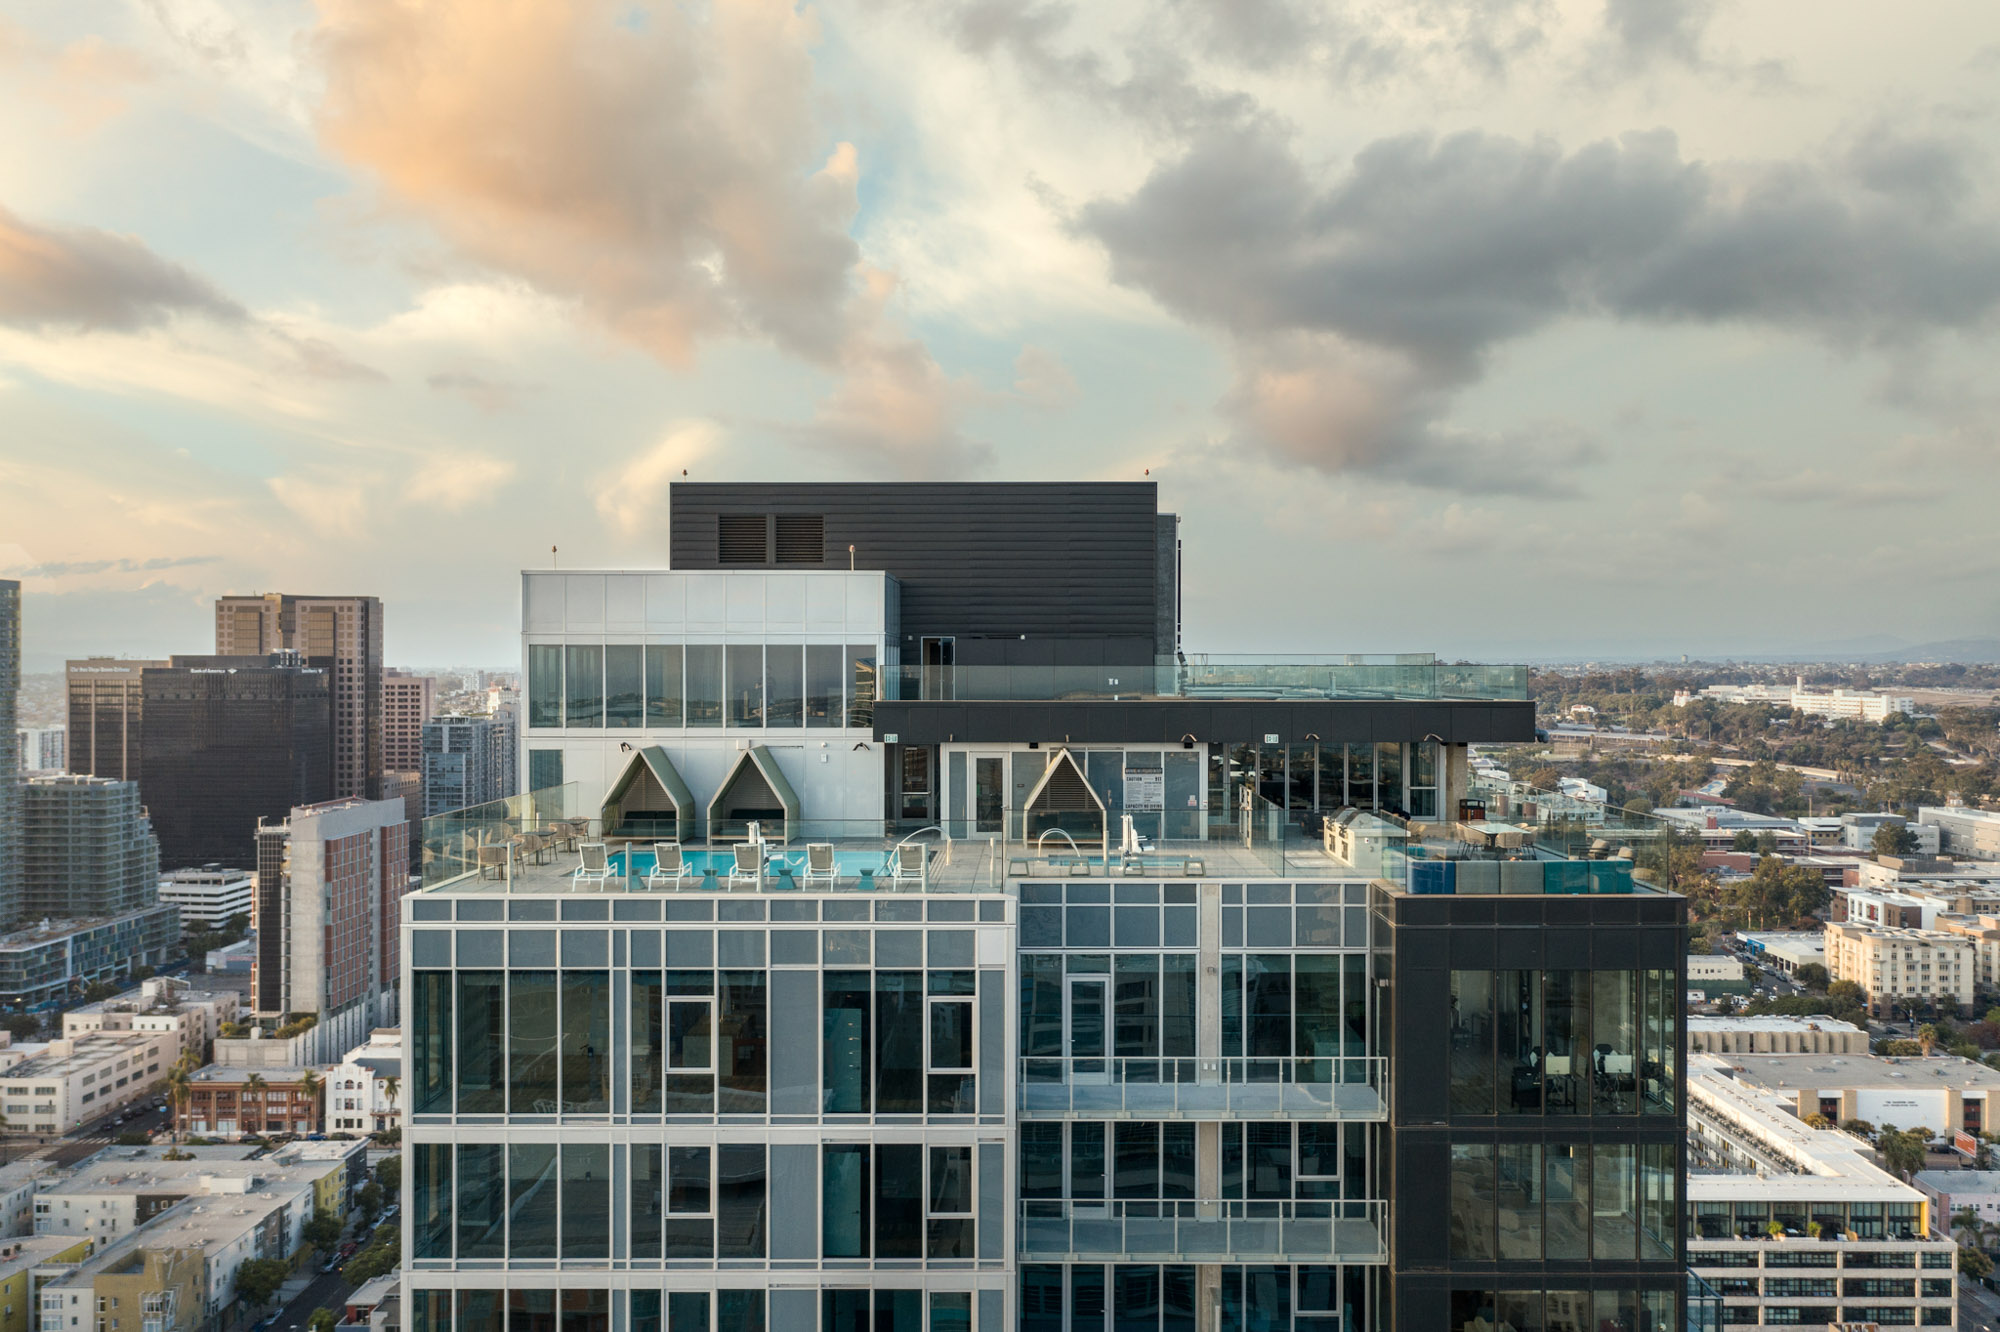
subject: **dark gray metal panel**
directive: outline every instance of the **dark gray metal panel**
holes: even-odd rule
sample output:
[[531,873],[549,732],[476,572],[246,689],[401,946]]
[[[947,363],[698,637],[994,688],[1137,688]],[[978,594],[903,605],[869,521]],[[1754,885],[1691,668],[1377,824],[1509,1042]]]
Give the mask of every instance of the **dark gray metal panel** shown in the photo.
[[978,972],[979,1004],[979,1028],[978,1105],[980,1114],[1002,1114],[1005,1108],[1006,1008],[1004,972],[992,968]]
[[819,1031],[811,1017],[819,1008],[818,972],[777,969],[770,973],[772,1014],[785,1015],[770,1025],[771,1113],[781,1115],[811,1115],[819,1112]]
[[814,1332],[818,1323],[819,1292],[815,1289],[775,1288],[769,1292],[768,1301],[769,1327],[783,1329],[787,1332]]
[[978,1148],[978,1206],[977,1237],[978,1255],[981,1260],[998,1260],[1004,1256],[1004,1236],[1007,1193],[1005,1185],[1004,1146],[998,1143],[979,1143]]
[[681,570],[725,568],[719,561],[717,517],[724,514],[819,514],[825,519],[825,564],[766,567],[847,569],[850,543],[856,569],[888,571],[901,583],[901,628],[909,642],[927,634],[1054,639],[1120,639],[1147,644],[1146,661],[1172,645],[1157,648],[1159,530],[1156,486],[1150,482],[1086,483],[679,483],[670,488],[670,567]]
[[978,1322],[976,1332],[1007,1332],[1005,1325],[1005,1304],[1006,1292],[998,1289],[983,1289],[978,1292]]
[[773,1144],[770,1148],[769,1180],[771,1221],[770,1255],[772,1260],[815,1260],[820,1257],[817,1233],[819,1210],[817,1183],[819,1178],[818,1147],[814,1144]]

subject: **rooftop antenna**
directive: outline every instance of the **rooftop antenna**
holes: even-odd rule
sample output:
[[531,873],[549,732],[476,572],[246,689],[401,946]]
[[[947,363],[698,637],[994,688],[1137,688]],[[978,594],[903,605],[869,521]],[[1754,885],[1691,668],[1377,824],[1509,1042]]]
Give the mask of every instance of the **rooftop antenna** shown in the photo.
[[854,571],[855,567],[856,549],[855,544],[849,543],[848,550],[850,557],[850,572]]
[[552,569],[559,567],[557,560],[557,547],[552,544],[551,549],[551,565]]

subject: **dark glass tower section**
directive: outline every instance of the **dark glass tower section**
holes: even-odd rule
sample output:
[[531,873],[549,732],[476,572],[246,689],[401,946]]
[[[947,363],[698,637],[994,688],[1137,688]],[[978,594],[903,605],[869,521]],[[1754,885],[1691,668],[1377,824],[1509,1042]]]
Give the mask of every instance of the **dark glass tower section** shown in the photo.
[[330,675],[323,669],[299,666],[289,653],[264,657],[173,657],[170,666],[144,671],[146,741],[141,771],[141,792],[159,838],[163,870],[213,863],[252,866],[259,819],[282,821],[294,806],[321,802],[334,796]]
[[1683,1241],[1685,1090],[1680,1056],[1687,928],[1685,898],[1636,888],[1631,894],[1416,895],[1379,881],[1372,891],[1393,1087],[1386,1172],[1392,1199],[1390,1328],[1419,1332],[1497,1327],[1606,1327],[1639,1332],[1677,1329],[1685,1270]]

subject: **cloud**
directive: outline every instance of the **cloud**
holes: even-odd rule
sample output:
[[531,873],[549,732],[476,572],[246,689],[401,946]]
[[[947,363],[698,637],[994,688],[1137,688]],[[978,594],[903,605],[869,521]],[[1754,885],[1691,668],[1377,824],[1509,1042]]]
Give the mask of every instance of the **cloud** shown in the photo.
[[20,546],[0,547],[0,571],[11,577],[53,579],[92,576],[105,573],[144,573],[217,563],[223,557],[216,555],[198,555],[174,557],[159,556],[138,560],[127,558],[73,561],[34,562]]
[[415,504],[456,513],[480,504],[492,503],[498,491],[510,483],[519,470],[514,460],[469,453],[455,453],[434,457],[417,466],[404,490],[404,498]]
[[1023,401],[1032,406],[1046,410],[1056,410],[1074,403],[1081,394],[1074,376],[1054,353],[1034,345],[1023,346],[1016,360],[1014,393]]
[[1692,66],[1702,63],[1704,31],[1715,10],[1713,0],[1605,0],[1603,21],[1606,30],[1627,65],[1637,67],[1665,60]]
[[618,335],[673,363],[685,364],[704,338],[753,331],[796,353],[830,361],[838,347],[857,247],[844,231],[853,211],[852,155],[815,171],[816,132],[810,112],[812,22],[783,0],[719,0],[706,23],[680,5],[628,6],[604,0],[521,0],[501,6],[470,0],[419,6],[323,0],[317,42],[328,84],[318,127],[334,153],[375,173],[390,200],[424,217],[465,254],[556,295],[576,299]]
[[493,380],[475,373],[464,371],[443,371],[428,376],[426,380],[428,387],[435,391],[457,394],[485,413],[495,413],[513,405],[522,386]]
[[1106,248],[1115,280],[1144,291],[1180,317],[1227,332],[1238,361],[1238,383],[1226,407],[1269,449],[1323,470],[1374,470],[1462,485],[1444,422],[1454,393],[1480,378],[1495,349],[1573,315],[1655,323],[1749,323],[1801,332],[1842,348],[1909,346],[1938,331],[1982,328],[2000,303],[2000,234],[1938,193],[1882,192],[1842,163],[1713,168],[1684,159],[1670,133],[1635,134],[1565,152],[1552,143],[1474,133],[1382,139],[1361,150],[1345,174],[1322,185],[1278,134],[1262,129],[1206,139],[1158,169],[1128,197],[1094,202],[1075,215],[1074,227]]
[[669,484],[681,478],[684,471],[711,457],[724,439],[722,430],[714,421],[686,420],[673,423],[658,442],[627,464],[601,488],[595,498],[596,511],[628,535],[635,535],[647,528],[664,528]]
[[245,312],[198,275],[155,254],[139,240],[91,228],[35,225],[0,206],[0,323],[24,329],[131,330],[156,325],[178,315],[198,315],[235,323]]

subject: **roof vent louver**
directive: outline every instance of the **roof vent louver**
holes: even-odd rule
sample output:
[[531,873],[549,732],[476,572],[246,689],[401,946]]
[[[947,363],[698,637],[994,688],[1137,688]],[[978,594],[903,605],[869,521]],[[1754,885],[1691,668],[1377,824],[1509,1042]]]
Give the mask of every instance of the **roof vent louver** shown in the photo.
[[718,563],[730,565],[760,565],[768,563],[769,520],[766,515],[726,515],[718,515]]

